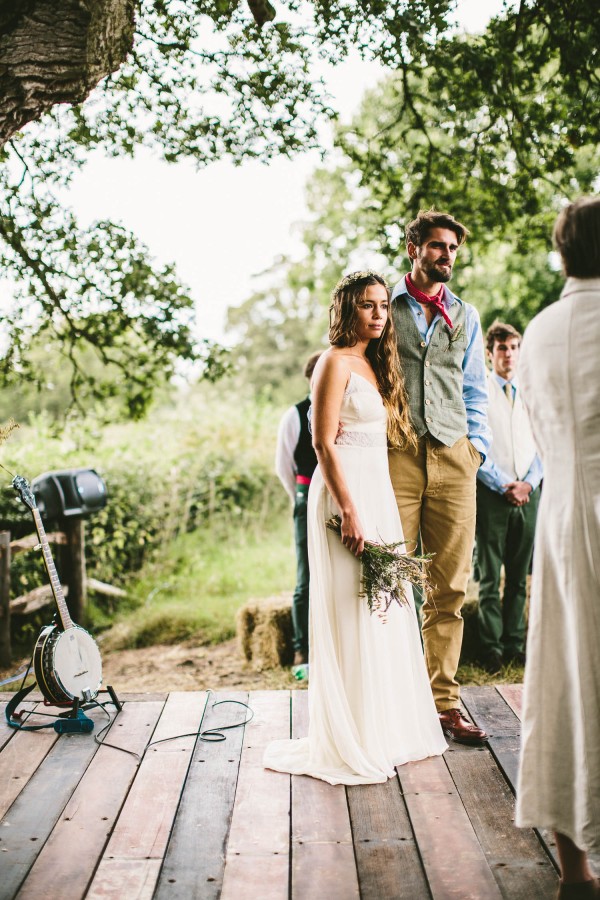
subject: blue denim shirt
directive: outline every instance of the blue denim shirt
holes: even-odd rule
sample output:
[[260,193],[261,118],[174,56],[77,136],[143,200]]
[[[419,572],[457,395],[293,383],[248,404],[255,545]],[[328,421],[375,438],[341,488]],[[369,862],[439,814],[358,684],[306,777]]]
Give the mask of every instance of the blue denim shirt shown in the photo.
[[[510,483],[514,480],[493,462],[489,456],[478,471],[477,476],[480,481],[488,488],[500,494],[504,494],[505,490],[504,485]],[[539,485],[543,475],[542,463],[537,453],[526,475],[522,480],[530,484],[534,491]],[[510,382],[493,372],[493,376],[504,391],[504,385]],[[514,378],[510,383],[515,391],[517,388],[517,383]]]
[[[487,418],[488,394],[483,339],[479,315],[475,307],[462,301],[444,285],[443,305],[452,319],[451,305],[456,301],[465,307],[465,325],[467,346],[463,362],[463,400],[465,404],[467,419],[467,437],[485,459],[490,446],[492,437]],[[402,278],[392,290],[392,300],[399,296],[406,296],[418,329],[428,346],[437,322],[443,317],[437,311],[429,327],[420,304],[409,294],[406,288],[405,278]]]

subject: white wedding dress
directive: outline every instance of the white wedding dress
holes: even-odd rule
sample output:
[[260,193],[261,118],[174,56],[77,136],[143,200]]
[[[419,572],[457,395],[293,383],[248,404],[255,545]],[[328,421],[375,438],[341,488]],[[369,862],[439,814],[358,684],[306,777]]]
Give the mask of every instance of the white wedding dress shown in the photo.
[[[311,483],[308,501],[308,532],[310,575],[310,646],[309,727],[308,738],[274,741],[265,750],[264,765],[274,770],[317,777],[333,784],[362,784],[383,782],[394,775],[394,766],[443,753],[447,746],[439,723],[427,675],[411,588],[407,586],[410,604],[400,607],[395,602],[390,608],[385,622],[369,611],[365,597],[360,597],[360,564],[335,533],[325,527],[325,521],[338,512],[317,467]],[[378,390],[359,374],[351,373],[339,415],[344,429],[336,442],[346,481],[368,540],[392,542],[402,540],[402,530],[388,470],[385,408]]]

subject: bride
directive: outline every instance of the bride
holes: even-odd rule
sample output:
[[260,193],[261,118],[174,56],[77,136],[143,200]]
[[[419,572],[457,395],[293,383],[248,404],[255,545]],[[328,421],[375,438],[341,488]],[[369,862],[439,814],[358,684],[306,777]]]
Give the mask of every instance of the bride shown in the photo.
[[[333,292],[329,338],[332,347],[321,356],[312,379],[313,440],[319,464],[311,483],[308,502],[308,531],[310,574],[310,647],[309,730],[307,739],[275,741],[266,748],[264,766],[280,771],[313,776],[334,784],[361,784],[382,782],[394,775],[394,766],[442,753],[446,746],[428,681],[411,588],[407,585],[408,605],[392,604],[384,620],[369,611],[365,597],[360,597],[361,557],[365,540],[390,543],[402,540],[401,525],[388,471],[387,446],[414,445],[389,308],[389,291],[383,279],[373,272],[357,272],[343,278]],[[341,517],[341,538],[324,525],[333,514]]]

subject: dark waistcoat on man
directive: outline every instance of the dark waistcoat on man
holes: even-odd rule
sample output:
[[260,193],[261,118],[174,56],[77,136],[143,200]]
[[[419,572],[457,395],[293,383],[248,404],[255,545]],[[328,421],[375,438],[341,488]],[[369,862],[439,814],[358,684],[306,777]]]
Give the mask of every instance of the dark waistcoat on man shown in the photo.
[[296,404],[299,415],[301,428],[299,437],[294,454],[294,459],[297,469],[297,474],[307,478],[311,478],[317,465],[317,458],[312,443],[312,437],[309,431],[307,415],[311,402],[309,397],[308,397]]

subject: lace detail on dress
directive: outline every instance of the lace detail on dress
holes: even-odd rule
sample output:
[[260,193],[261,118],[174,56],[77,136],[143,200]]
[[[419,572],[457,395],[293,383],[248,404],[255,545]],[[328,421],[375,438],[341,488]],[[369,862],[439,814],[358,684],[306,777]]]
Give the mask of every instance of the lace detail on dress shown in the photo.
[[376,386],[363,376],[352,371],[344,393],[347,396],[360,392],[364,392],[364,388],[361,388],[360,382],[356,383],[356,377],[367,384],[370,389],[377,394],[380,394]]
[[357,393],[361,390],[360,385],[356,383],[356,382],[352,377],[352,372],[344,392],[345,396],[349,396],[349,395]]
[[358,431],[343,431],[335,440],[335,445],[340,445],[364,447],[387,447],[387,435],[383,432],[377,432],[373,433]]

